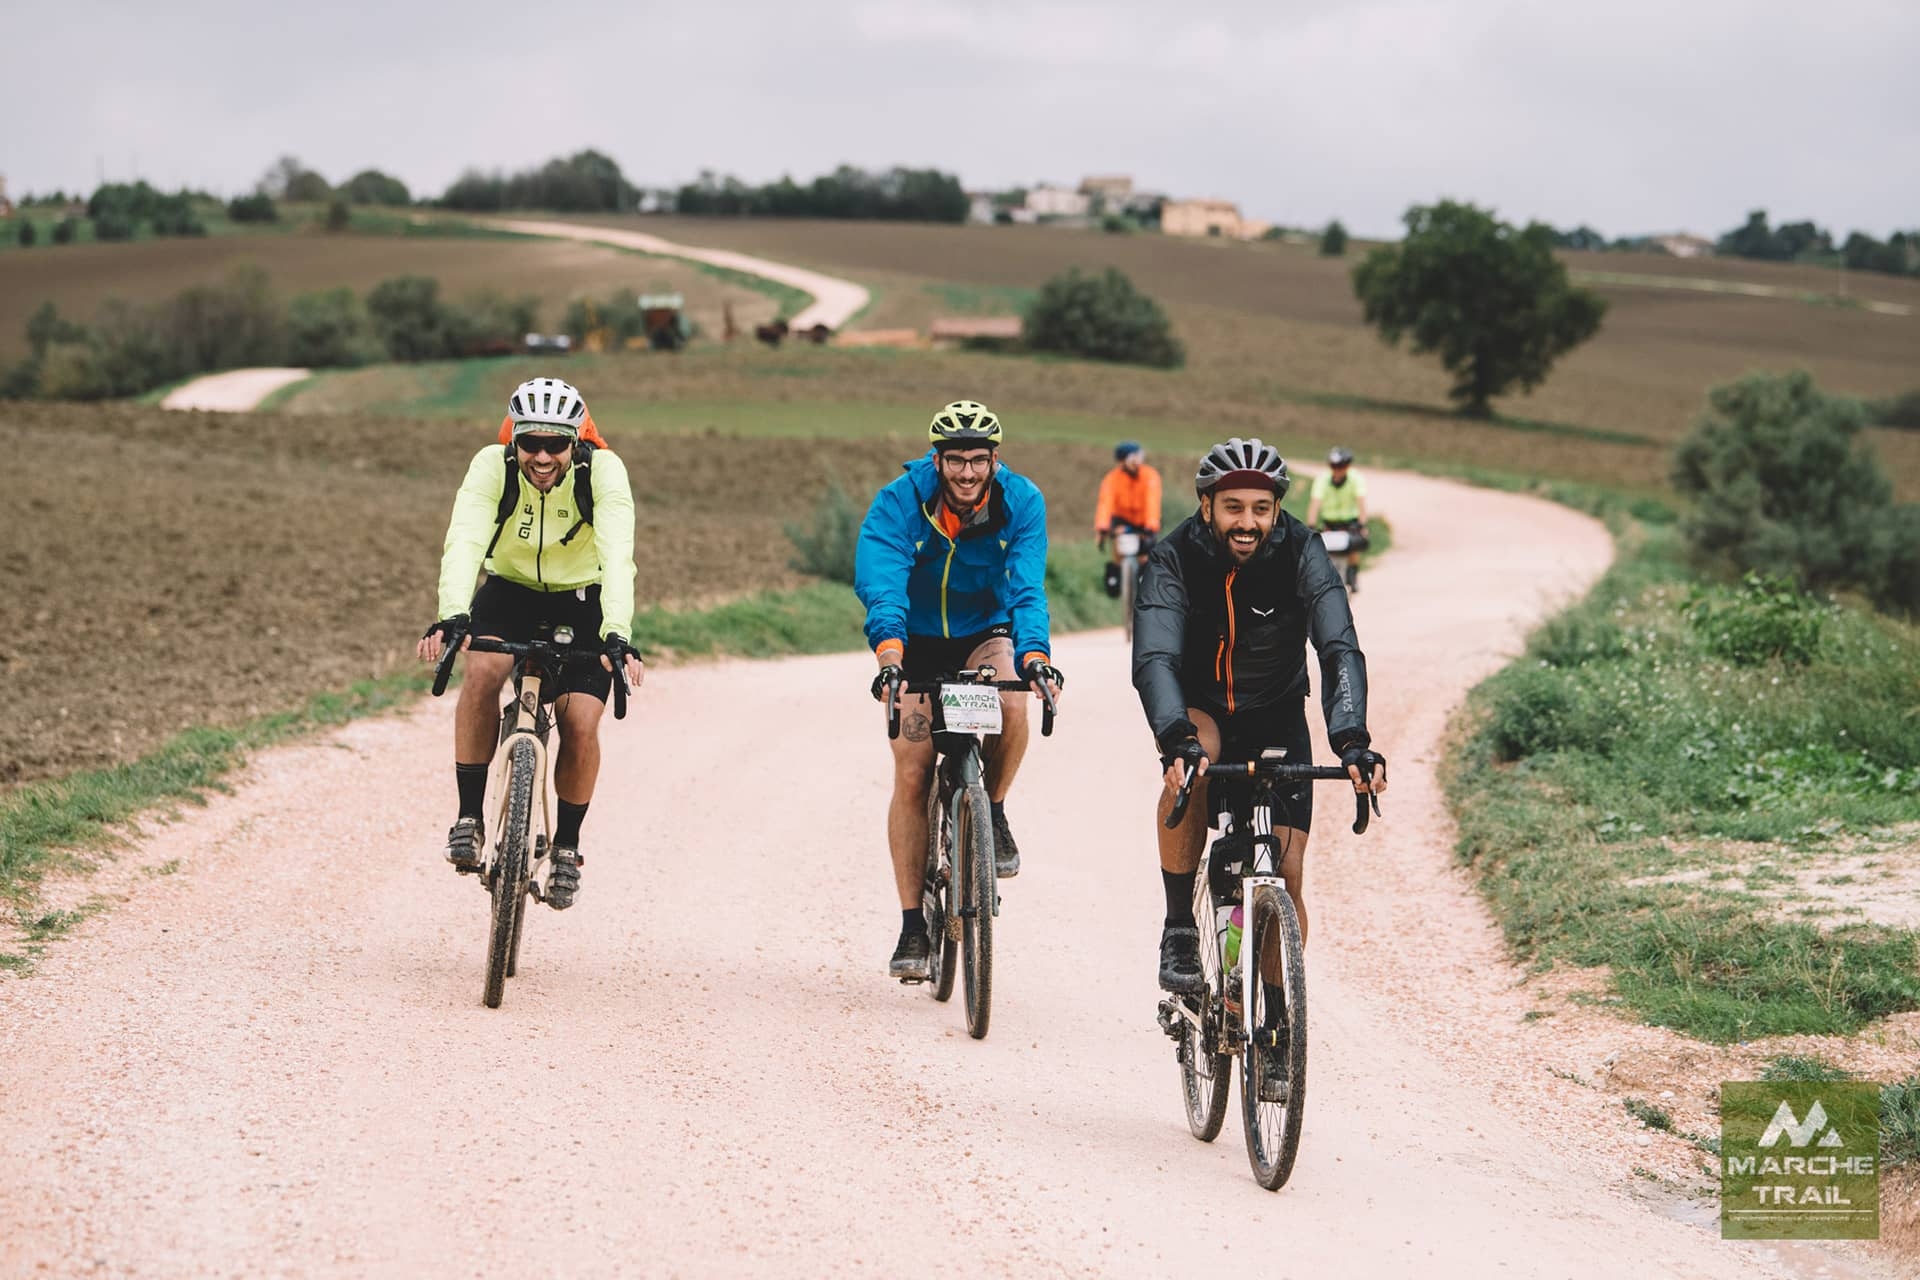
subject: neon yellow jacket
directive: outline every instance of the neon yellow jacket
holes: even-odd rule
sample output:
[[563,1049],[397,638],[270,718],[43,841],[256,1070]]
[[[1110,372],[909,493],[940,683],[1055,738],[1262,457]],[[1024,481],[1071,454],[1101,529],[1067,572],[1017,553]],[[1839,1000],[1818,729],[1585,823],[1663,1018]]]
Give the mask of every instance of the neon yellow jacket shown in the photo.
[[563,546],[561,541],[579,520],[573,493],[580,469],[572,466],[550,492],[542,494],[522,474],[518,489],[519,507],[502,528],[492,556],[485,554],[496,530],[496,517],[506,478],[501,445],[483,447],[475,456],[455,498],[445,541],[438,590],[441,619],[468,612],[479,571],[541,591],[570,591],[598,583],[601,587],[602,639],[615,634],[631,640],[635,573],[633,554],[635,511],[627,469],[609,448],[595,451],[590,465],[594,520]]
[[1310,492],[1310,501],[1320,502],[1319,518],[1322,523],[1355,521],[1359,518],[1359,500],[1366,498],[1366,485],[1360,473],[1350,468],[1346,483],[1335,486],[1330,472],[1322,472],[1314,479]]

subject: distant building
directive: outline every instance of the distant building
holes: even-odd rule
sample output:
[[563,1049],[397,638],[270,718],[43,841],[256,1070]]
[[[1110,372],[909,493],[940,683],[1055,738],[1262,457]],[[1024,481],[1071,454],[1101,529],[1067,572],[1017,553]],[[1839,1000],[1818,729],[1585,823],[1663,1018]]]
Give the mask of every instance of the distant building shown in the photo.
[[968,219],[969,223],[992,224],[995,220],[995,206],[993,192],[968,192],[969,210]]
[[1237,207],[1233,202],[1217,199],[1196,199],[1169,200],[1161,206],[1160,225],[1164,234],[1197,237],[1243,238],[1242,222]]
[[1079,188],[1080,193],[1089,197],[1092,211],[1104,214],[1123,212],[1133,193],[1133,183],[1130,176],[1114,175],[1083,178]]
[[1037,218],[1075,218],[1087,216],[1091,203],[1089,197],[1081,192],[1043,184],[1028,189],[1025,208]]
[[1711,257],[1714,253],[1714,242],[1689,233],[1674,233],[1674,234],[1650,237],[1649,242],[1673,256],[1681,258]]
[[0,175],[0,218],[11,218],[14,213],[14,204],[8,196],[6,190],[6,180],[4,175]]

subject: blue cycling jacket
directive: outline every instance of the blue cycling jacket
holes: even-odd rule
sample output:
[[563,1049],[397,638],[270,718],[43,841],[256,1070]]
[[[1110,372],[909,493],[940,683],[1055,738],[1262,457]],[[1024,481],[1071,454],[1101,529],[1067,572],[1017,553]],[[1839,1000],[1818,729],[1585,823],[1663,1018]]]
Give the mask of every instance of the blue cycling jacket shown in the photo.
[[989,518],[949,537],[936,521],[938,480],[934,449],[904,465],[904,474],[878,491],[863,522],[856,551],[855,591],[867,610],[865,632],[872,648],[890,640],[904,643],[909,635],[954,637],[971,635],[1011,621],[1016,656],[1023,664],[1029,654],[1050,655],[1050,621],[1044,585],[1048,546],[1045,500],[1036,484],[1000,463],[989,491]]

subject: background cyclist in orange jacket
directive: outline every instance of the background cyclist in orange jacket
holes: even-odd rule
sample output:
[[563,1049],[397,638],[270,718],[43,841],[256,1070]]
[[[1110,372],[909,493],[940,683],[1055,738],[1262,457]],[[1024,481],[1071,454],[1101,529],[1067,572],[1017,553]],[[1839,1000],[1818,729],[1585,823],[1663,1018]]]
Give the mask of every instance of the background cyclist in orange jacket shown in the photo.
[[[1095,529],[1098,543],[1104,550],[1115,534],[1131,530],[1142,534],[1140,553],[1143,557],[1153,543],[1161,525],[1162,481],[1158,471],[1144,462],[1144,448],[1135,441],[1123,441],[1115,447],[1116,465],[1103,477],[1096,502]],[[1117,543],[1105,571],[1105,587],[1110,597],[1118,598],[1121,590],[1120,558]]]

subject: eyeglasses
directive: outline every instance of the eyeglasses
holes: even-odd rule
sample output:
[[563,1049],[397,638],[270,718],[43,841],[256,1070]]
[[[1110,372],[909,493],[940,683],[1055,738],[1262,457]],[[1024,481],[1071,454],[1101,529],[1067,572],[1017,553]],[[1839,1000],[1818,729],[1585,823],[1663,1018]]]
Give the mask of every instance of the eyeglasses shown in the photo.
[[535,456],[544,453],[557,457],[565,453],[573,444],[572,439],[566,436],[525,434],[515,437],[516,447],[530,456]]
[[987,472],[992,468],[994,461],[993,454],[988,454],[963,457],[950,452],[940,454],[940,461],[943,468],[953,472]]

